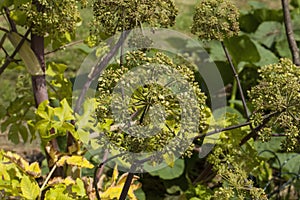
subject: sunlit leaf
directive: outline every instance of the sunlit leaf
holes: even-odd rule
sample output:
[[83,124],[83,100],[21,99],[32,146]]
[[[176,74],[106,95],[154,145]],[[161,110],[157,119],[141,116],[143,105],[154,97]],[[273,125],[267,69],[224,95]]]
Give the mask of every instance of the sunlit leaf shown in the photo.
[[20,183],[22,194],[26,199],[34,200],[35,199],[38,197],[40,189],[38,185],[34,180],[29,178],[30,177],[24,176]]

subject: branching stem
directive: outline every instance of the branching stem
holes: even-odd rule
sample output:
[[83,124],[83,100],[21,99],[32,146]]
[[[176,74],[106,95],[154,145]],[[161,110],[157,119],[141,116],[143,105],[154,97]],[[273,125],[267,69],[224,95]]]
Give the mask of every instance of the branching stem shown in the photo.
[[232,60],[228,51],[224,44],[224,42],[221,42],[222,46],[223,49],[227,59],[233,72],[234,76],[234,77],[236,80],[238,88],[241,98],[244,110],[245,113],[248,120],[249,122],[250,118],[250,113],[248,111],[245,98],[241,84],[238,74],[233,64]]
[[284,17],[284,21],[286,33],[287,38],[290,50],[292,55],[294,65],[300,66],[299,48],[298,47],[295,39],[293,30],[292,26],[292,22],[289,8],[289,4],[288,0],[281,0]]

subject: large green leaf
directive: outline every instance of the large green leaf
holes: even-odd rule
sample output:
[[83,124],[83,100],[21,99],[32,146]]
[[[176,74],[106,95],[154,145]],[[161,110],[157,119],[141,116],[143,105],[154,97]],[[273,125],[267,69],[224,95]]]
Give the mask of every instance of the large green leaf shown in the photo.
[[242,35],[242,36],[233,37],[224,41],[225,45],[230,53],[231,56],[235,64],[237,64],[243,61],[248,62],[257,62],[260,60],[260,56],[257,49],[255,45],[250,38],[246,35]]
[[209,54],[211,59],[215,61],[226,61],[226,56],[220,42],[218,41],[210,41],[208,44],[210,50],[209,51],[210,53]]
[[[292,173],[299,174],[300,166],[300,155],[296,153],[276,153],[280,162],[282,169],[284,172],[288,172]],[[279,166],[279,164],[276,160],[276,162],[274,162],[273,167],[277,168],[278,170]]]
[[278,52],[279,56],[282,57],[288,58],[292,58],[292,56],[288,43],[287,39],[283,39],[285,40],[281,40],[277,42],[276,43],[275,47],[277,52]]
[[177,159],[175,162],[173,167],[166,167],[162,169],[155,171],[149,173],[153,176],[158,176],[162,179],[167,180],[171,180],[179,177],[184,171],[185,163],[184,165],[184,160],[180,159]]
[[252,40],[253,43],[256,47],[260,56],[260,60],[259,61],[254,63],[256,66],[262,66],[275,63],[278,62],[278,59],[276,55],[271,51],[267,49],[261,45],[256,41]]
[[280,9],[278,10],[265,8],[261,8],[259,9],[255,9],[253,13],[256,19],[261,22],[268,21],[276,21],[281,22],[283,18],[283,15],[281,10]]
[[278,22],[274,21],[267,21],[262,23],[261,23],[258,28],[254,34],[254,39],[258,41],[262,44],[269,48],[271,48],[271,47],[276,40],[283,34],[284,34],[282,28],[282,24]]
[[263,152],[264,150],[268,150],[273,152],[276,153],[276,152],[281,150],[281,143],[284,138],[278,137],[272,137],[270,141],[267,142],[257,141],[254,143],[255,148],[260,155],[261,157],[265,158],[269,158],[273,156],[271,153]]
[[248,13],[246,14],[241,16],[239,20],[240,28],[243,31],[249,33],[251,33],[255,31],[259,25],[259,23],[260,23],[258,19],[256,19],[253,13]]

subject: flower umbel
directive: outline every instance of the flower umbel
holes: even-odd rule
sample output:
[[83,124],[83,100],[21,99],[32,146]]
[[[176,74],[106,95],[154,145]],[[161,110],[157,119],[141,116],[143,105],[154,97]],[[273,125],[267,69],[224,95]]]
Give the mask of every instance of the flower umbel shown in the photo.
[[231,1],[227,0],[202,0],[196,8],[196,11],[194,15],[192,28],[191,32],[199,37],[199,39],[206,40],[217,40],[222,41],[226,38],[228,38],[238,34],[239,30],[239,25],[238,21],[239,17],[239,13],[237,8]]

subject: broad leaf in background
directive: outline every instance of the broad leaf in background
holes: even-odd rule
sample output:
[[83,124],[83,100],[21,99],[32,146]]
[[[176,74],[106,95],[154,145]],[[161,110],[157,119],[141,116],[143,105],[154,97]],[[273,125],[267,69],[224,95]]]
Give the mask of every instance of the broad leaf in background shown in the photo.
[[178,178],[184,171],[185,163],[184,165],[184,160],[180,159],[177,159],[175,162],[173,167],[169,167],[169,166],[159,170],[151,172],[149,173],[153,176],[158,176],[162,179],[167,180],[171,180],[175,178]]
[[262,44],[266,46],[267,48],[271,48],[271,47],[276,40],[281,37],[284,33],[282,28],[282,24],[278,22],[274,21],[268,21],[261,23],[256,31],[253,36],[254,39],[258,41]]
[[225,45],[230,53],[235,64],[237,64],[243,61],[248,62],[253,62],[251,63],[257,62],[260,60],[260,56],[257,49],[255,45],[247,35],[240,35],[242,36],[238,36],[227,39],[224,41]]

